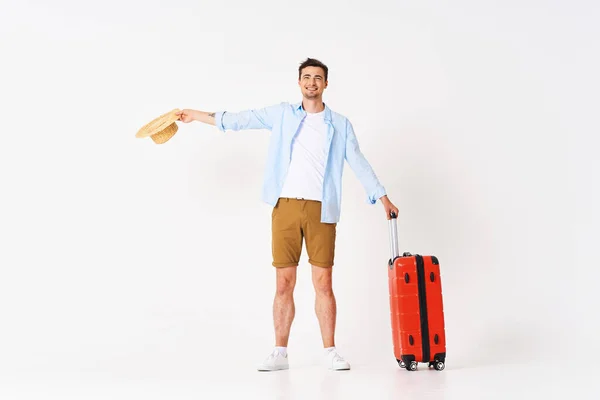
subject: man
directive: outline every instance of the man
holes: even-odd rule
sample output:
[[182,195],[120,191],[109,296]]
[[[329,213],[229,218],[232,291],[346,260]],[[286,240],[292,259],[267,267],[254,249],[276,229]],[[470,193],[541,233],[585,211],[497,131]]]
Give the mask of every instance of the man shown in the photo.
[[304,239],[312,270],[312,280],[316,295],[315,310],[319,323],[325,354],[325,365],[332,370],[348,370],[351,366],[336,350],[334,339],[336,316],[336,302],[332,287],[332,272],[337,224],[340,214],[342,173],[344,162],[348,163],[367,192],[368,200],[372,205],[379,199],[389,219],[392,211],[397,214],[398,210],[388,198],[384,189],[361,151],[351,123],[346,117],[332,111],[323,101],[323,93],[328,84],[328,67],[318,60],[309,58],[299,66],[299,85],[302,95],[302,102],[297,104],[283,103],[265,108],[248,110],[236,113],[226,112],[207,112],[185,109],[178,113],[180,121],[187,123],[197,121],[217,126],[218,130],[266,129],[271,131],[271,135],[263,189],[263,200],[272,206],[272,243],[273,263],[276,273],[276,291],[273,306],[275,337],[275,349],[258,368],[261,372],[288,369],[287,345],[295,310],[293,295],[296,280],[296,272]]

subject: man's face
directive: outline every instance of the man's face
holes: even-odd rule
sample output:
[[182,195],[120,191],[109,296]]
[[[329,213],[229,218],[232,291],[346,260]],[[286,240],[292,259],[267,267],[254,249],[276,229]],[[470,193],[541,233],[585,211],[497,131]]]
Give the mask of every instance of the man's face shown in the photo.
[[324,70],[319,67],[305,67],[302,71],[299,81],[299,85],[303,94],[304,98],[312,100],[321,98],[324,90],[327,86],[324,76]]

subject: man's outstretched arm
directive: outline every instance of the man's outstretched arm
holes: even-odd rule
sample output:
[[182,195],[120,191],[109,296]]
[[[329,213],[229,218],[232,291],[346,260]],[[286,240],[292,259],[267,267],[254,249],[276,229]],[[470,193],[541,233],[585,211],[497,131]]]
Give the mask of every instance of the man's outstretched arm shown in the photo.
[[231,130],[235,131],[251,129],[262,129],[271,130],[274,122],[282,112],[282,104],[257,109],[251,109],[238,112],[228,112],[224,111],[214,112],[210,112],[188,109],[184,109],[177,113],[181,121],[186,123],[194,121],[197,121],[216,126],[221,131]]

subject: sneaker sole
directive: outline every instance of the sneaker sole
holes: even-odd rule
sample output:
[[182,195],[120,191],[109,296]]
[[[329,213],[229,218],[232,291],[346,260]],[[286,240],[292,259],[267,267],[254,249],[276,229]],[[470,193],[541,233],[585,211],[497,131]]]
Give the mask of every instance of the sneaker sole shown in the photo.
[[289,369],[289,366],[281,366],[283,367],[270,368],[264,367],[266,368],[257,368],[258,371],[263,372],[271,372],[281,370],[285,370]]
[[350,370],[352,368],[348,367],[341,367],[339,368],[329,367],[329,370],[338,371],[346,370]]

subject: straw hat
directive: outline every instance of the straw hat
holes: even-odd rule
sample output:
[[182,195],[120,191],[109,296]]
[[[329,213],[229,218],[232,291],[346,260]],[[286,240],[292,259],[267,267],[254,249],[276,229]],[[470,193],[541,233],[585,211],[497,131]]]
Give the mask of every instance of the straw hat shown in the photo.
[[157,144],[162,144],[168,141],[178,130],[178,125],[174,122],[180,119],[175,113],[181,110],[177,109],[174,109],[169,112],[162,115],[143,126],[135,135],[138,138],[144,138],[149,137]]

